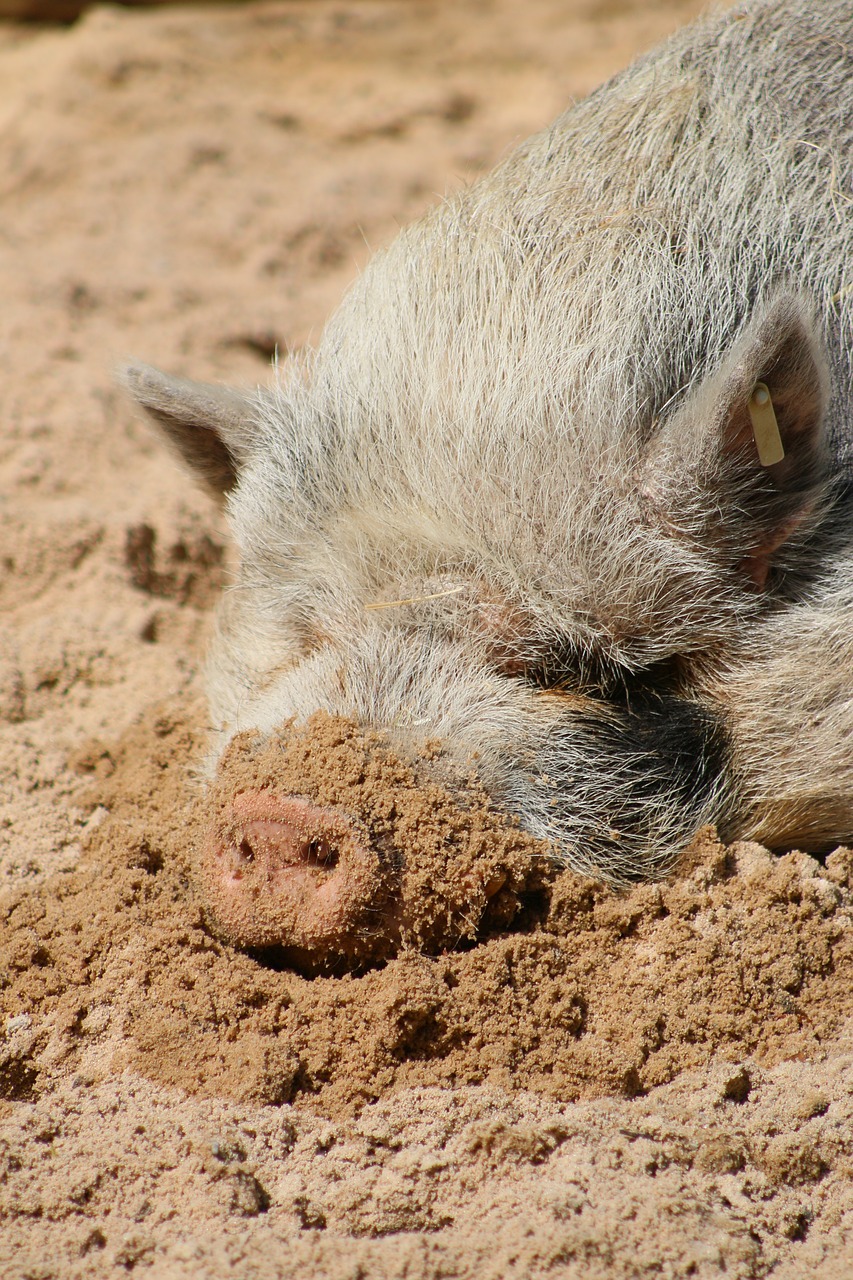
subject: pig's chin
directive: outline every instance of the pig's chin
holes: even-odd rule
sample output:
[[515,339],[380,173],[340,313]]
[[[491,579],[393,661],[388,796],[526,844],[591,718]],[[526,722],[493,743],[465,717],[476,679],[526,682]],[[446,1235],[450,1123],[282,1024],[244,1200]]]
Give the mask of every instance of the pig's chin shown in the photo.
[[216,931],[240,948],[281,948],[307,963],[320,965],[372,956],[379,941],[386,947],[395,931],[391,874],[356,823],[338,812],[296,796],[281,797],[267,790],[241,792],[211,823],[206,834],[198,871],[199,885]]

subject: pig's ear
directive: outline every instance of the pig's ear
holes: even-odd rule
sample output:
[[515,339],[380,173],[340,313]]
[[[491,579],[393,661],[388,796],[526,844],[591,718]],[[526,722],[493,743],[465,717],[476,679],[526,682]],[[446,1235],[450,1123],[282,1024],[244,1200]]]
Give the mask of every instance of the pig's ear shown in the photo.
[[708,374],[652,439],[643,469],[642,490],[669,530],[715,544],[715,552],[733,563],[759,589],[765,586],[775,553],[802,532],[824,497],[827,466],[823,422],[829,383],[827,362],[808,305],[796,294],[785,292],[773,296],[753,318],[716,370]]
[[235,486],[240,468],[247,457],[255,430],[257,405],[251,396],[230,388],[176,378],[144,364],[131,364],[119,370],[119,378],[131,395],[156,424],[172,449],[210,493],[221,503],[226,493]]

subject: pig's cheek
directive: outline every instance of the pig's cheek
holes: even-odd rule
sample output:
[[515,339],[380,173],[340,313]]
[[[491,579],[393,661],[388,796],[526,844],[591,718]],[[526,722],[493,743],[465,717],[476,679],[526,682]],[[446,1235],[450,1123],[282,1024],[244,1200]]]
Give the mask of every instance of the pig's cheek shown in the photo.
[[238,795],[225,818],[211,824],[201,852],[198,880],[206,904],[219,930],[237,945],[255,947],[278,946],[293,947],[322,955],[349,952],[362,934],[366,915],[375,927],[389,896],[388,874],[375,850],[345,817],[296,797],[277,797],[265,791]]

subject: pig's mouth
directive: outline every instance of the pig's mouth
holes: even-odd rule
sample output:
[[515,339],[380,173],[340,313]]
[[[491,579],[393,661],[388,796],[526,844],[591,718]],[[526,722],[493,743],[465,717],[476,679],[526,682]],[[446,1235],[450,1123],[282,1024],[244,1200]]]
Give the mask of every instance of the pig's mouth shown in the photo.
[[366,945],[380,915],[383,935],[388,938],[394,873],[361,826],[339,811],[294,795],[283,797],[265,789],[242,792],[211,823],[203,846],[200,869],[201,887],[216,927],[238,946],[249,948],[279,947],[320,956],[335,954],[355,957]]

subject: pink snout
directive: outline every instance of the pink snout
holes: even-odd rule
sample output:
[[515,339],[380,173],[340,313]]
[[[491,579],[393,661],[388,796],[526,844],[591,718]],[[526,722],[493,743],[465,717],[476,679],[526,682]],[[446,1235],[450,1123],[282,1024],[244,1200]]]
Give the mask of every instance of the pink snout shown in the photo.
[[333,809],[318,806],[300,797],[281,797],[267,790],[241,792],[209,828],[202,852],[200,877],[203,894],[220,930],[237,945],[252,947],[283,946],[318,953],[348,953],[354,949],[365,914],[383,898],[386,878],[379,857],[349,818]]

